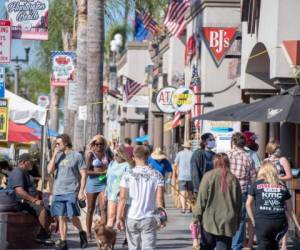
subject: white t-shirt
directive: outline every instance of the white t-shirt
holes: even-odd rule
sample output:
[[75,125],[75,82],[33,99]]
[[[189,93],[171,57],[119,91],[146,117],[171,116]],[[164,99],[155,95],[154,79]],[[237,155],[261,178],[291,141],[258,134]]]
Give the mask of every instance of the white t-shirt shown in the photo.
[[156,191],[159,186],[164,186],[164,180],[162,175],[158,171],[153,168],[149,166],[136,166],[135,168],[131,169],[123,175],[120,183],[120,187],[127,188],[129,193],[129,197],[131,201],[131,204],[128,210],[127,218],[135,219],[137,220],[153,216],[153,212],[156,207]]

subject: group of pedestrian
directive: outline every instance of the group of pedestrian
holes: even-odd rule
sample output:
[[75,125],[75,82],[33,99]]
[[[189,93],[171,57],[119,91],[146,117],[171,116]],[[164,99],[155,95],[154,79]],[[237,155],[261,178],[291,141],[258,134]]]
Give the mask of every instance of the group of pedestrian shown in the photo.
[[[53,244],[49,227],[50,217],[57,218],[59,227],[59,239],[55,243],[55,249],[68,250],[67,237],[67,225],[70,220],[78,230],[81,248],[86,248],[89,241],[94,238],[93,225],[93,216],[96,212],[100,217],[100,223],[110,228],[116,227],[121,230],[126,229],[126,238],[124,243],[128,243],[129,249],[155,249],[157,227],[165,227],[165,222],[158,223],[156,213],[158,207],[164,207],[164,188],[163,165],[169,163],[158,150],[150,156],[149,147],[144,145],[132,147],[130,139],[126,138],[126,144],[120,145],[112,152],[105,138],[101,135],[94,136],[86,147],[84,154],[78,152],[72,149],[72,143],[70,138],[66,133],[56,137],[53,153],[47,168],[48,172],[54,178],[51,205],[48,210],[41,199],[31,195],[31,189],[35,188],[28,172],[32,169],[32,159],[30,154],[24,154],[19,157],[19,166],[12,171],[9,178],[9,186],[16,191],[21,209],[27,211],[39,219],[41,230],[37,237],[38,242],[45,244]],[[86,231],[84,230],[79,218],[81,211],[86,205]]]
[[[292,219],[299,231],[299,225],[292,207],[291,196],[285,182],[291,179],[291,170],[287,159],[281,155],[279,143],[269,142],[266,148],[267,157],[262,163],[257,157],[256,152],[258,148],[255,142],[255,137],[253,133],[247,132],[243,134],[238,132],[233,134],[231,142],[232,148],[229,152],[216,154],[209,158],[205,151],[210,149],[206,140],[206,146],[194,152],[191,159],[191,168],[193,180],[194,192],[197,191],[197,199],[194,211],[194,221],[190,226],[192,232],[194,249],[208,249],[226,249],[242,250],[245,240],[246,210],[257,239],[258,250],[279,249],[279,241],[282,240],[281,250],[286,250],[287,215]],[[202,139],[208,138],[211,142],[210,135],[203,135]],[[249,242],[252,244],[253,236],[249,235]],[[199,230],[201,236],[199,245],[198,236]],[[254,245],[250,245],[250,250]]]

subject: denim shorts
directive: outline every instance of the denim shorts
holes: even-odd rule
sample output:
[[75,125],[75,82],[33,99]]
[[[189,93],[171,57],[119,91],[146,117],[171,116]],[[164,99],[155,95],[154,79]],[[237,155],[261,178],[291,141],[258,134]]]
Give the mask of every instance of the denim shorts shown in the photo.
[[63,216],[67,217],[80,216],[80,209],[78,204],[77,195],[78,194],[71,193],[70,194],[58,195],[54,195],[51,207],[51,215],[54,216]]

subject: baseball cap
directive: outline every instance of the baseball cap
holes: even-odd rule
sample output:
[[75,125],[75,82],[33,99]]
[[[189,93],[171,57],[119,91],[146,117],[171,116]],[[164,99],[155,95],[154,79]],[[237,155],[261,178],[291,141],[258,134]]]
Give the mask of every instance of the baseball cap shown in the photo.
[[31,156],[29,153],[24,153],[20,155],[18,160],[19,162],[24,161],[32,161],[32,157]]

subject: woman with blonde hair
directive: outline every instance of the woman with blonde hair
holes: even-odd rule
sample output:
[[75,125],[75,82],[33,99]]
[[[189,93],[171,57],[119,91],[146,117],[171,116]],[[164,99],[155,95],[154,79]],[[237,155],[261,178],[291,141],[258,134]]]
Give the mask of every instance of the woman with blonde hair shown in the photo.
[[[282,181],[286,182],[292,179],[292,176],[290,164],[288,160],[284,157],[282,155],[279,142],[271,141],[267,144],[266,148],[266,152],[268,156],[264,161],[269,161],[273,162],[276,167],[277,171],[278,178]],[[282,238],[281,245],[281,250],[287,250],[287,234]]]
[[[287,213],[295,224],[298,230],[300,231],[300,227],[292,207],[291,196],[287,188],[279,178],[278,176],[276,167],[274,163],[270,161],[265,161],[259,170],[257,180],[251,187],[248,194],[248,198],[246,204],[246,208],[251,221],[255,227],[255,231],[258,241],[258,250],[266,250],[270,249],[275,250],[279,250],[279,241],[284,236],[288,229],[288,224],[285,211]],[[255,213],[253,210],[253,205],[255,202]]]
[[280,147],[280,144],[277,142],[272,141],[268,143],[266,147],[266,152],[268,156],[264,161],[271,161],[275,166],[277,170],[278,178],[283,181],[288,181],[292,179],[292,176],[290,164],[286,157],[282,156],[282,155]]
[[127,172],[133,164],[129,159],[129,157],[126,152],[126,150],[124,146],[120,146],[119,148],[115,150],[114,155],[114,160],[109,164],[107,172],[107,181],[106,194],[108,202],[108,215],[107,226],[109,227],[113,227],[115,222],[116,216],[117,211],[118,197],[120,190],[120,184],[121,178],[125,172]]
[[86,162],[87,168],[87,182],[86,186],[87,204],[87,214],[86,218],[87,234],[89,239],[92,239],[91,230],[94,210],[95,210],[96,203],[98,200],[98,205],[100,210],[101,220],[104,223],[106,223],[107,212],[106,211],[106,199],[105,195],[106,183],[106,176],[107,168],[109,164],[113,157],[112,153],[108,147],[106,139],[101,135],[95,135],[88,144],[85,155]]

